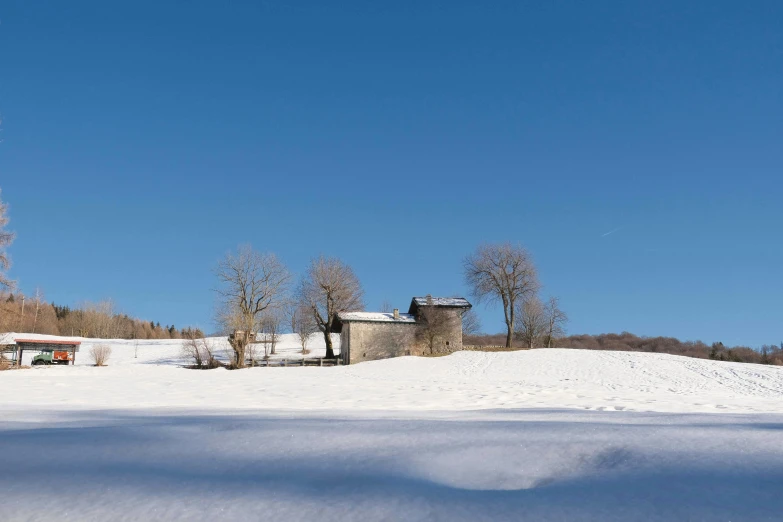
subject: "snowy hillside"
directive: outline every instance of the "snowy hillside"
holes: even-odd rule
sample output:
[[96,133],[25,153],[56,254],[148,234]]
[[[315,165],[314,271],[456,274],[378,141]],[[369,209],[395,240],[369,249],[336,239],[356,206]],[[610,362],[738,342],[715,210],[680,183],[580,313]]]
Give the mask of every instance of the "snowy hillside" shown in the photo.
[[[73,336],[59,336],[24,333],[0,333],[0,344],[12,344],[14,339],[59,340],[77,341],[81,343],[76,362],[76,366],[88,366],[92,364],[89,355],[90,349],[97,344],[107,344],[113,349],[110,361],[112,366],[138,364],[184,365],[193,363],[183,356],[183,340],[150,340],[98,339]],[[281,334],[276,348],[275,358],[296,359],[302,357],[302,348],[300,338],[294,334]],[[311,335],[307,342],[308,357],[322,357],[325,353],[325,342],[321,333]],[[227,360],[230,347],[226,338],[209,338],[210,344],[217,359]],[[29,365],[36,352],[24,352],[23,363]],[[340,335],[332,335],[334,350],[339,354]],[[262,345],[258,344],[257,350],[263,354]]]
[[[226,370],[195,371],[183,368],[182,341],[139,341],[79,339],[83,342],[75,367],[39,367],[3,375],[0,387],[6,409],[36,404],[78,408],[107,408],[174,407],[223,408],[229,395],[234,408],[266,409],[459,410],[507,408],[563,408],[671,412],[783,412],[783,367],[711,361],[663,354],[554,349],[496,353],[461,352],[445,357],[429,358],[405,357],[336,368],[256,368],[233,372]],[[94,342],[113,346],[108,368],[93,368],[87,353]],[[302,357],[296,335],[285,335],[277,349],[277,357]],[[314,355],[324,355],[323,337],[315,335],[308,344]],[[229,349],[226,339],[211,339],[219,356]],[[52,394],[52,386],[68,388],[68,394]],[[31,334],[10,334],[22,338]]]
[[[550,521],[776,520],[783,507],[780,485],[783,481],[783,368],[702,360],[658,354],[553,349],[496,353],[464,352],[437,358],[407,357],[343,367],[309,367],[195,370],[182,368],[181,341],[84,341],[75,367],[40,367],[0,373],[0,478],[0,520],[337,520]],[[111,344],[113,352],[107,368],[90,367],[87,352],[95,342]],[[299,345],[291,335],[279,347],[280,356],[293,357]],[[315,355],[323,350],[323,339],[310,342]],[[57,484],[42,493],[42,484]]]

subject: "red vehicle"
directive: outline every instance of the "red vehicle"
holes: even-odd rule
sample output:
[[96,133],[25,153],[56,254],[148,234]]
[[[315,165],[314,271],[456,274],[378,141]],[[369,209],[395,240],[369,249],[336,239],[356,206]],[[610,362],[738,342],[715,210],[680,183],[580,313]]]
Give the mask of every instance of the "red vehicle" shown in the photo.
[[33,358],[32,363],[34,365],[62,364],[66,365],[71,363],[73,360],[73,353],[68,351],[60,350],[53,350],[43,350]]

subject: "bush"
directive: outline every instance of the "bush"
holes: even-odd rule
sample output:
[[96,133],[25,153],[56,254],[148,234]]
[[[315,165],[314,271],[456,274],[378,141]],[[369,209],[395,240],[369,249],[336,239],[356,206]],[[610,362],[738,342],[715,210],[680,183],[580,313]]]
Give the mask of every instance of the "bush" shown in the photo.
[[90,355],[96,367],[97,366],[105,366],[111,354],[111,346],[104,344],[98,344],[93,346],[90,352]]
[[194,364],[189,366],[189,368],[198,369],[212,369],[222,366],[214,356],[213,349],[209,340],[204,338],[189,337],[183,344],[182,351],[184,357],[193,361]]
[[10,368],[10,361],[1,355],[0,356],[0,371],[7,370]]

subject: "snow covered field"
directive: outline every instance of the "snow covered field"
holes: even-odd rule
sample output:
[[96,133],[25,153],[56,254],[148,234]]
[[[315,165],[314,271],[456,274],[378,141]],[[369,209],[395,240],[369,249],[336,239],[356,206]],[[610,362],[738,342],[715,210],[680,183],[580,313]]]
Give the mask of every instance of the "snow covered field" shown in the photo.
[[[441,358],[402,358],[343,367],[254,368],[240,371],[184,369],[180,341],[114,341],[108,368],[88,367],[89,339],[84,342],[75,367],[42,367],[0,373],[0,520],[735,520],[779,520],[783,501],[783,368],[701,360],[658,354],[551,349],[504,353],[463,352]],[[298,347],[292,335],[277,350],[290,358]],[[323,341],[314,336],[310,346],[316,356],[323,350]]]

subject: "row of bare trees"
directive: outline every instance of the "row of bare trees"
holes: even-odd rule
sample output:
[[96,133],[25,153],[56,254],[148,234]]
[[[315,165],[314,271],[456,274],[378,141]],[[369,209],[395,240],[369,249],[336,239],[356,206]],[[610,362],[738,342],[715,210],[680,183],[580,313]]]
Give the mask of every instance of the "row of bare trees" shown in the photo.
[[264,344],[264,357],[272,354],[283,324],[287,323],[300,338],[304,353],[309,335],[319,331],[323,334],[326,346],[326,358],[335,358],[331,335],[334,331],[334,318],[339,311],[363,309],[363,289],[353,270],[339,259],[321,256],[312,260],[307,270],[297,282],[288,268],[273,254],[255,251],[248,245],[243,245],[220,261],[216,268],[218,302],[216,320],[225,334],[231,334],[228,339],[232,349],[232,366],[239,368],[244,367],[248,358],[255,359],[255,344]]
[[0,291],[0,331],[5,332],[9,331],[94,338],[121,339],[175,339],[187,337],[191,331],[203,335],[202,331],[189,328],[179,329],[171,326],[138,319],[118,311],[116,304],[111,300],[106,300],[95,303],[85,302],[73,307],[57,305],[46,301],[43,292],[38,290],[30,297],[18,292],[14,293]]
[[535,266],[529,253],[521,246],[508,243],[485,244],[478,247],[475,252],[465,258],[463,263],[465,280],[476,303],[485,303],[489,305],[502,304],[506,329],[505,347],[511,348],[515,337],[531,348],[538,344],[551,347],[554,340],[565,334],[565,325],[568,319],[566,315],[560,308],[558,298],[552,297],[543,303],[538,295],[541,287]]

